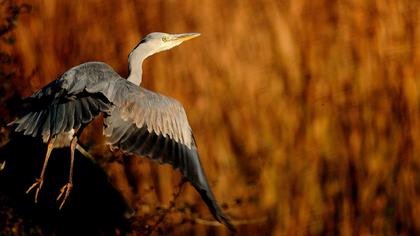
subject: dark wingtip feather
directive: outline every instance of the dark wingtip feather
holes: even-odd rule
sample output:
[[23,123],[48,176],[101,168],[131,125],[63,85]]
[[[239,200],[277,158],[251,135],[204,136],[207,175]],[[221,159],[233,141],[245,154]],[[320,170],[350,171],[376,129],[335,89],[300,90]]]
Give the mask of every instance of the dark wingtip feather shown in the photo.
[[223,212],[218,205],[217,202],[213,196],[213,194],[207,190],[202,189],[204,190],[199,190],[199,192],[203,200],[209,208],[210,212],[211,212],[215,219],[227,227],[231,232],[236,233],[237,231],[235,227],[229,218]]
[[108,140],[113,146],[117,146],[125,153],[137,154],[146,156],[156,161],[170,164],[181,172],[185,179],[189,181],[198,192],[215,219],[224,225],[232,232],[236,232],[236,229],[228,217],[223,212],[219,206],[212,192],[204,173],[195,145],[190,148],[167,137],[160,136],[153,132],[149,132],[146,126],[139,128],[130,121],[123,120],[119,114],[114,113],[104,121],[109,125],[108,130],[110,136]]
[[220,214],[220,221],[218,221],[222,223],[233,233],[237,233],[237,229],[236,228],[228,217],[222,214],[221,216]]

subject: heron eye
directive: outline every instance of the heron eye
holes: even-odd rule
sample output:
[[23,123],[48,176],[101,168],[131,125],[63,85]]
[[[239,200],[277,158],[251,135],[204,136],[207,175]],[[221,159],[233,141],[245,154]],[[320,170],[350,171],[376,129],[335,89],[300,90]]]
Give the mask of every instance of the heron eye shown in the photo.
[[167,42],[168,41],[168,37],[164,36],[163,35],[162,40],[163,42]]

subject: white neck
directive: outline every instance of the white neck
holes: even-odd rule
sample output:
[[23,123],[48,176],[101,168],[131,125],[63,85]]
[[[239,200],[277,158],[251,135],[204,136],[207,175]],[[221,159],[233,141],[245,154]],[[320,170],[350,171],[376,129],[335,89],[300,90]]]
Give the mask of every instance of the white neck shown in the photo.
[[128,64],[129,74],[127,80],[139,86],[141,84],[142,80],[142,64],[145,59],[149,56],[154,54],[156,52],[150,46],[145,43],[141,43],[129,54],[128,61],[129,66]]

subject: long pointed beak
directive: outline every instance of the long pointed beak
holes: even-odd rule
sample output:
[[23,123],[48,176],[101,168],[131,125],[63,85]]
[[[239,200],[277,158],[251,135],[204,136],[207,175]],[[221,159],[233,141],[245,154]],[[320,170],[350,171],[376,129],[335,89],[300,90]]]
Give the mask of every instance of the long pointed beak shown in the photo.
[[200,33],[186,33],[182,34],[177,34],[173,35],[173,39],[172,40],[176,41],[180,40],[179,41],[183,42],[197,37],[201,35]]

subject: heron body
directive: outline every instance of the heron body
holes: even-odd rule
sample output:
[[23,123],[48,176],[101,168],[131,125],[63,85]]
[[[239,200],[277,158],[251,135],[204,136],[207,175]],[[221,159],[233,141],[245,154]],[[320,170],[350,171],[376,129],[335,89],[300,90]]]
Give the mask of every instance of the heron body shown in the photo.
[[[59,78],[35,93],[26,100],[29,105],[27,110],[12,123],[16,132],[35,137],[42,137],[48,144],[46,159],[40,179],[28,191],[38,186],[37,193],[42,185],[42,180],[48,158],[53,148],[57,146],[70,146],[71,152],[70,185],[62,189],[66,194],[66,198],[72,185],[71,181],[74,152],[78,139],[84,127],[100,114],[104,114],[103,132],[107,139],[107,143],[110,147],[119,149],[126,153],[146,156],[159,162],[171,164],[174,168],[179,170],[198,192],[215,218],[227,226],[231,230],[235,230],[229,219],[220,208],[211,190],[201,165],[194,138],[183,106],[176,100],[148,90],[140,86],[142,79],[142,64],[144,59],[158,52],[164,51],[179,45],[184,41],[198,36],[198,33],[178,34],[150,33],[130,53],[128,58],[129,75],[127,79],[123,78],[108,65],[101,62],[90,62],[79,65],[67,71]],[[62,140],[60,145],[57,140]]]

